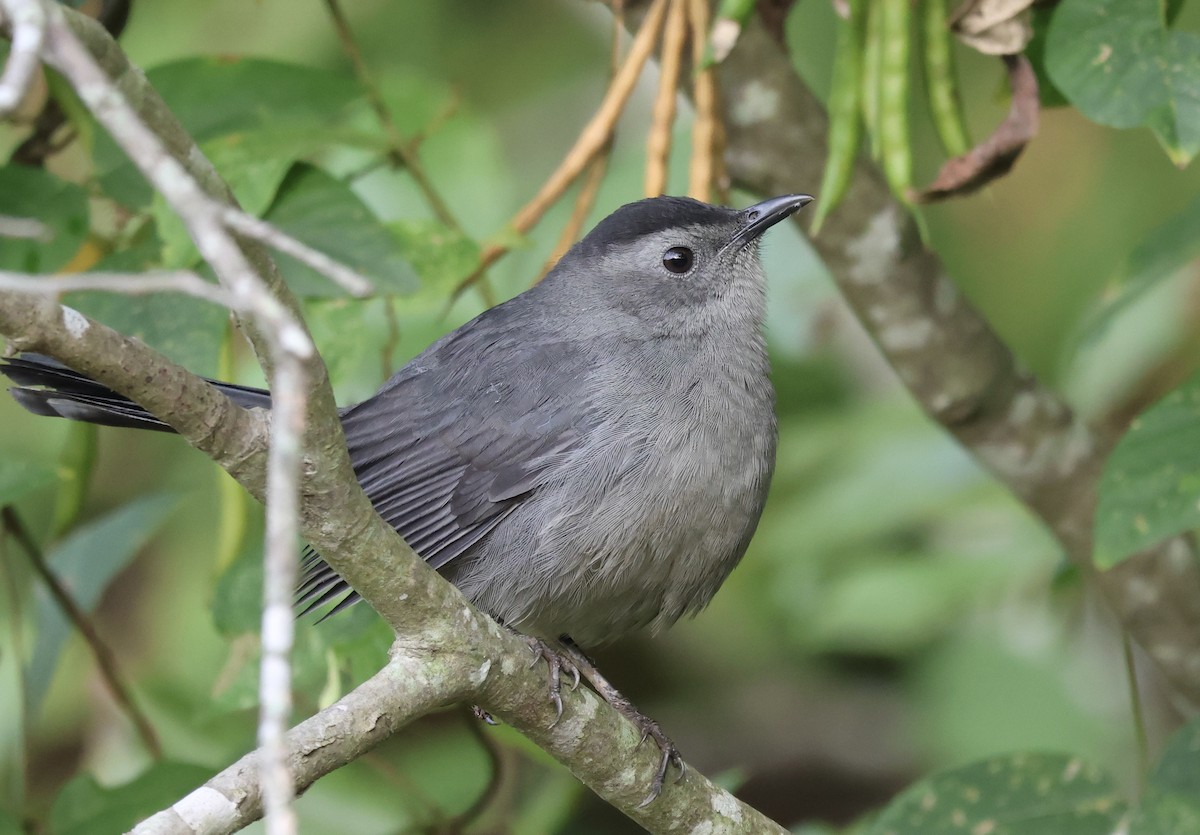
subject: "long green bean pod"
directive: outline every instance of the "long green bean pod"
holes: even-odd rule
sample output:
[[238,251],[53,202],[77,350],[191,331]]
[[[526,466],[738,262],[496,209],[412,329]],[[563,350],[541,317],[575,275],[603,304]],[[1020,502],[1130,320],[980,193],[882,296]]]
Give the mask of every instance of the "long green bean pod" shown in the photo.
[[828,153],[811,232],[816,236],[824,220],[842,199],[850,183],[859,151],[861,136],[862,67],[866,4],[867,0],[850,0],[851,18],[840,25],[837,38],[831,90],[828,102],[829,127],[828,132]]
[[883,42],[882,33],[882,13],[879,0],[863,0],[865,20],[865,28],[860,79],[862,116],[868,139],[871,157],[876,160],[880,159],[879,131],[880,77]]
[[884,174],[894,195],[905,204],[911,202],[909,195],[912,183],[912,159],[908,121],[909,65],[911,23],[910,0],[878,0],[881,42],[879,88],[879,146]]
[[942,145],[948,156],[955,157],[965,154],[972,146],[967,129],[953,61],[951,34],[947,21],[946,0],[922,0],[923,54],[927,97],[934,125]]

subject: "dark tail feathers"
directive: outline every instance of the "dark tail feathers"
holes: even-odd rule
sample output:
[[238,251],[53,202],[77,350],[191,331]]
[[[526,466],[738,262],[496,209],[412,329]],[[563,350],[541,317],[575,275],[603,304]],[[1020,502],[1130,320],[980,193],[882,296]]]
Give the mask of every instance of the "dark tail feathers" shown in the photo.
[[[9,390],[18,403],[32,413],[45,416],[55,416],[102,425],[170,432],[174,431],[131,400],[47,357],[36,354],[24,354],[19,357],[0,359],[0,372],[18,385]],[[270,395],[266,390],[207,380],[236,402],[246,408],[270,408]]]

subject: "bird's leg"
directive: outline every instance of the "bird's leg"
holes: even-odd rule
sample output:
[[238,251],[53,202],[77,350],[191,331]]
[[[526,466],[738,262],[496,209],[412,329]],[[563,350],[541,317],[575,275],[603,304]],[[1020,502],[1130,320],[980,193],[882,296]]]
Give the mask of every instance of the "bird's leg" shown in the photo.
[[659,767],[646,798],[639,804],[639,808],[647,806],[657,798],[663,787],[668,770],[673,763],[678,770],[677,781],[684,776],[685,765],[674,743],[662,730],[658,723],[643,714],[604,677],[582,651],[568,639],[564,638],[561,642],[563,656],[570,661],[574,668],[586,678],[600,696],[625,717],[641,732],[641,744],[648,738],[653,739],[660,749],[661,755]]
[[556,710],[556,717],[551,727],[561,718],[563,711],[563,704],[561,694],[561,674],[564,670],[573,677],[571,687],[572,691],[577,688],[580,680],[580,669],[573,663],[573,659],[552,647],[541,639],[526,636],[526,640],[535,656],[534,661],[530,664],[531,668],[540,660],[544,660],[548,666],[549,674],[549,698],[554,703]]

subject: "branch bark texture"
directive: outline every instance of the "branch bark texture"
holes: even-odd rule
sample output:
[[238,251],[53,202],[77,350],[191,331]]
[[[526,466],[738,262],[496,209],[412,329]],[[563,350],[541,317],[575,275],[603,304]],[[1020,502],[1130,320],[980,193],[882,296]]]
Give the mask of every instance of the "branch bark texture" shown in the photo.
[[[1093,521],[1098,480],[1104,459],[1116,440],[1086,425],[1059,396],[1022,369],[1010,350],[951,280],[936,254],[922,247],[913,221],[894,201],[877,169],[863,162],[846,197],[812,243],[830,269],[846,299],[909,391],[920,405],[1036,514],[1058,539],[1067,555],[1111,604],[1122,623],[1152,659],[1181,705],[1200,710],[1200,567],[1194,547],[1186,538],[1175,538],[1135,556],[1108,572],[1093,567]],[[727,168],[735,183],[757,193],[778,194],[800,191],[820,181],[826,155],[827,116],[818,100],[797,76],[784,48],[753,18],[718,71],[727,128]]]
[[[692,770],[645,810],[638,806],[659,764],[652,746],[642,746],[635,728],[589,690],[564,694],[564,714],[556,723],[543,666],[530,666],[528,644],[481,613],[414,554],[372,508],[351,470],[323,363],[314,355],[307,363],[307,414],[299,514],[303,535],[398,633],[391,665],[345,699],[287,733],[285,754],[300,789],[367,750],[398,728],[433,709],[461,701],[473,701],[522,732],[574,772],[588,786],[651,832],[780,833],[784,830]],[[49,299],[45,293],[0,290],[0,332],[15,350],[46,353],[138,402],[227,470],[260,501],[265,499],[269,417],[258,410],[245,411],[211,386],[142,344]],[[159,167],[145,170],[157,187],[163,170],[177,181],[168,185],[182,216],[204,204],[192,186],[199,182],[204,197],[233,205],[229,190],[152,89],[101,28],[70,14],[71,28],[100,62],[107,78],[91,79],[102,98],[85,98],[130,154],[145,152]],[[235,764],[181,802],[143,823],[139,832],[234,832],[263,814],[263,794],[258,770],[261,750]],[[243,239],[239,245],[251,273],[260,276],[286,315],[295,315],[297,307],[260,244]],[[274,384],[287,377],[272,370],[272,336],[255,316],[240,320]],[[198,246],[210,261],[238,262],[220,243]],[[51,31],[49,58],[62,62],[61,43]],[[188,226],[196,237],[219,233],[205,222]]]

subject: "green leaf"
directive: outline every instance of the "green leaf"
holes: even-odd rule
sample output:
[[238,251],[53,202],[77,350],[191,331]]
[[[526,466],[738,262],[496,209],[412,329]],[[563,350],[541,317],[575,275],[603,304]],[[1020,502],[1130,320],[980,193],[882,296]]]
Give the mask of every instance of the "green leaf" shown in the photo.
[[1100,483],[1095,525],[1095,563],[1102,568],[1111,567],[1129,555],[1176,534],[1200,526],[1200,374],[1196,374],[1136,419],[1106,461]]
[[57,480],[58,476],[54,468],[44,464],[20,459],[0,460],[0,507],[11,504],[29,493],[52,484]]
[[[280,188],[277,198],[265,218],[290,235],[358,270],[371,280],[378,295],[414,293],[420,284],[407,261],[399,240],[371,211],[349,187],[320,169],[299,163],[291,171]],[[287,256],[278,255],[278,263],[282,274],[295,293],[309,297],[328,297],[346,295],[339,287],[310,268]]]
[[0,835],[26,835],[26,830],[19,817],[0,808]]
[[1053,15],[1046,46],[1046,66],[1055,84],[1080,111],[1096,122],[1116,128],[1148,127],[1155,132],[1173,162],[1182,167],[1200,150],[1200,35],[1167,29],[1160,0],[1063,0]]
[[[343,127],[350,115],[361,107],[362,87],[349,75],[316,68],[261,59],[202,57],[179,60],[148,71],[147,79],[232,188],[246,210],[256,214],[266,206],[289,165],[335,143],[383,148],[383,139],[351,133]],[[129,206],[149,206],[154,195],[135,167],[107,137],[100,137],[95,156],[102,188],[113,198]],[[186,264],[190,249],[178,246],[182,225],[167,218],[171,211],[157,197],[154,210],[177,265]]]
[[[47,554],[47,562],[60,581],[70,592],[77,605],[86,613],[92,610],[111,581],[134,557],[163,523],[178,501],[176,495],[160,493],[142,497],[88,524],[79,527]],[[57,667],[62,648],[72,626],[45,589],[38,589],[36,640],[27,681],[28,704],[40,706]]]
[[281,132],[287,126],[340,126],[362,97],[361,87],[351,75],[303,65],[257,58],[204,56],[179,60],[158,66],[147,72],[147,79],[163,98],[191,136],[202,141],[218,136],[270,126]]
[[1200,720],[1193,720],[1172,737],[1159,761],[1148,777],[1146,789],[1141,802],[1130,823],[1129,835],[1159,835],[1164,832],[1173,835],[1200,835]]
[[399,241],[403,253],[421,279],[421,296],[432,295],[440,299],[448,298],[451,291],[478,266],[480,255],[479,244],[461,232],[453,230],[435,220],[404,219],[389,224]]
[[1200,797],[1195,789],[1185,794],[1163,792],[1154,786],[1148,786],[1125,831],[1129,835],[1200,835]]
[[256,631],[260,629],[263,586],[263,546],[262,513],[252,514],[249,524],[254,527],[242,536],[240,548],[235,558],[219,578],[213,599],[212,613],[217,631],[229,638]]
[[14,165],[0,166],[0,215],[40,221],[46,228],[46,240],[5,238],[0,246],[0,269],[39,274],[52,273],[66,265],[85,241],[89,226],[89,213],[86,192],[77,185],[60,179],[40,169]]
[[902,554],[889,559],[875,559],[827,579],[811,618],[809,642],[821,651],[898,655],[912,651],[936,639],[970,604],[994,568],[985,561],[963,559],[959,556],[920,555]]
[[941,772],[917,782],[887,806],[867,832],[871,835],[960,835],[973,832],[985,832],[989,835],[1110,835],[1125,807],[1111,778],[1095,766],[1064,754],[1019,753],[997,757]]
[[91,835],[129,831],[139,822],[177,801],[210,779],[215,771],[209,768],[179,762],[160,762],[153,765],[134,780],[116,787],[103,787],[90,775],[79,775],[66,784],[55,799],[50,816],[51,830],[57,835]]
[[[215,304],[178,293],[152,293],[131,296],[111,293],[86,292],[67,294],[63,303],[123,333],[137,338],[194,372],[211,376],[217,373],[221,342],[227,329],[228,315],[225,309]],[[159,266],[158,240],[151,235],[129,249],[110,255],[96,265],[96,270],[129,273],[137,273]]]
[[1036,6],[1030,10],[1030,19],[1033,35],[1026,47],[1024,53],[1031,63],[1037,79],[1039,100],[1043,107],[1061,107],[1069,104],[1068,100],[1052,81],[1046,67],[1046,49],[1048,32],[1054,9],[1054,6]]
[[55,497],[54,515],[51,529],[53,538],[62,535],[75,523],[83,509],[95,463],[97,450],[98,426],[71,420],[66,430],[58,462],[58,473],[60,481]]
[[1197,198],[1163,223],[1149,232],[1136,247],[1109,282],[1104,292],[1104,305],[1090,319],[1083,328],[1087,339],[1094,339],[1103,335],[1116,317],[1164,280],[1176,275],[1189,264],[1200,257],[1200,198]]

